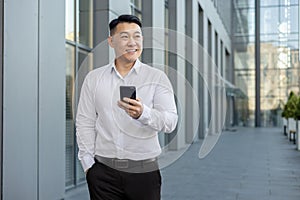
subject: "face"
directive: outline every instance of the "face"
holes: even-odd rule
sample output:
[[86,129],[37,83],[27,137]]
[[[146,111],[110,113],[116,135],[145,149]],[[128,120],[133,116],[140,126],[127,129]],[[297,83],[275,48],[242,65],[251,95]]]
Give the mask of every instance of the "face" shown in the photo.
[[115,49],[116,59],[122,60],[123,62],[130,63],[135,62],[137,58],[141,55],[142,51],[142,46],[143,38],[142,34],[141,29],[137,24],[133,23],[129,23],[123,22],[125,23],[120,23],[116,26],[114,34],[108,38],[108,41],[111,47]]

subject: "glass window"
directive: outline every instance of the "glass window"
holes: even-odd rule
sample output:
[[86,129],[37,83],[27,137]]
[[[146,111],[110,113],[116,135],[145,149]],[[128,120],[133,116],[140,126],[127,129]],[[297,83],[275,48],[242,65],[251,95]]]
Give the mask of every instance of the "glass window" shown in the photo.
[[[288,38],[287,45],[287,46],[291,48],[292,49],[298,49],[299,43],[298,39],[293,38],[293,40],[289,39]],[[298,35],[293,35],[296,36]]]
[[223,62],[224,64],[223,55],[224,49],[223,45],[223,41],[221,39],[220,44],[220,72],[222,77],[224,77],[224,73],[223,69],[224,67]]
[[233,15],[234,39],[233,38],[234,46],[234,56],[235,84],[247,95],[248,99],[244,99],[237,94],[235,94],[237,114],[235,118],[235,124],[243,126],[254,126],[255,102],[255,44],[254,46],[255,38],[255,17],[254,0],[249,1],[245,0],[243,1],[234,1],[235,7],[233,11]]
[[248,8],[253,8],[255,5],[255,0],[236,0],[238,1],[234,1],[234,4],[236,8],[243,8],[241,7]]
[[293,32],[298,32],[298,6],[293,6],[287,7],[283,6],[280,6],[276,7],[267,7],[261,8],[261,22],[260,20],[261,26],[261,33],[264,34],[276,33],[281,32],[279,33],[287,34]]
[[280,0],[262,0],[264,1],[260,1],[260,5],[261,7],[268,6],[276,6],[280,5]]
[[140,0],[131,0],[131,14],[137,16],[141,21],[142,19],[142,1]]
[[136,9],[141,10],[142,10],[142,1],[140,0],[134,0],[134,4],[136,8]]
[[264,7],[266,8],[261,8],[260,28],[261,34],[267,34],[274,33],[278,33],[278,30],[285,31],[286,27],[286,21],[284,21],[280,15],[281,11],[280,13],[279,8],[275,7]]
[[74,41],[75,37],[74,35],[75,25],[74,6],[74,0],[66,0],[65,9],[65,37],[67,40]]
[[85,76],[92,68],[92,56],[90,52],[93,46],[93,4],[93,0],[86,0],[82,1],[78,0],[66,0],[66,32],[65,36],[66,40],[66,153],[66,183],[65,181],[66,188],[71,188],[85,181],[85,176],[80,163],[76,156],[78,151],[77,147],[75,133],[75,105],[77,104],[81,86]]
[[219,51],[218,44],[218,34],[215,30],[215,64],[218,68],[219,67],[218,64],[219,64],[218,61],[218,49]]
[[299,4],[299,0],[290,0],[290,3],[293,5],[298,5]]
[[261,51],[261,61],[260,59],[261,67],[261,106],[262,126],[280,126],[280,102],[285,102],[289,91],[293,90],[297,94],[299,90],[298,72],[299,60],[297,59],[298,55],[298,6],[296,5],[291,6],[291,1],[287,1],[280,1],[278,6],[275,5],[261,8],[261,43],[260,47]]
[[291,6],[290,11],[290,29],[291,33],[298,33],[299,29],[299,25],[298,20],[299,22],[298,13],[298,6]]
[[[285,102],[287,91],[299,88],[297,74],[295,70],[299,63],[297,59],[298,48],[298,0],[265,0],[260,2],[260,39],[261,43],[260,48],[261,53],[260,58],[261,76],[260,74],[261,84],[261,97],[260,102],[261,106],[262,126],[276,126],[280,125],[279,118],[279,114],[278,110],[280,101]],[[247,88],[249,116],[248,117],[248,125],[253,124],[255,107],[255,55],[255,23],[254,0],[248,1],[234,1],[234,10],[233,14],[234,26],[234,33],[235,61],[234,61],[236,76],[236,80],[243,80],[246,84]],[[242,106],[238,103],[237,107]]]
[[298,0],[278,0],[280,1],[280,5],[285,5],[289,6],[292,5],[296,5],[294,4],[298,5]]
[[242,8],[244,9],[238,9],[232,14],[234,15],[233,18],[235,26],[234,27],[234,33],[235,35],[239,34],[246,35],[254,35],[255,33],[255,10],[253,9],[246,9]]
[[87,46],[88,47],[93,48],[93,34],[92,36],[93,30],[93,1],[91,0],[87,0],[81,1],[77,0],[78,9],[77,12],[78,12],[77,17],[78,28],[77,32],[78,36],[78,41],[79,43]]
[[74,100],[75,74],[75,47],[71,45],[67,44],[66,45],[66,153],[66,187],[70,187],[70,186],[74,185],[75,180],[74,179],[74,167],[73,167],[75,160],[75,144],[74,131],[75,133],[74,126],[74,105],[73,98]]
[[[142,21],[142,0],[131,0],[130,2],[131,10],[131,14],[136,16],[137,17]],[[139,58],[139,59],[143,61],[143,53]]]

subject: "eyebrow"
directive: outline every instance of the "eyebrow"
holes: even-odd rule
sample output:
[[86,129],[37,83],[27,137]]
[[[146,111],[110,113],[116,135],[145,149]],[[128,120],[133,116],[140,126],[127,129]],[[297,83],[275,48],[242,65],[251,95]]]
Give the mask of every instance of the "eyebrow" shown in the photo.
[[[120,34],[129,34],[129,32],[123,31],[123,32],[118,33]],[[141,32],[139,31],[135,31],[134,34],[139,33],[137,34],[141,34]]]

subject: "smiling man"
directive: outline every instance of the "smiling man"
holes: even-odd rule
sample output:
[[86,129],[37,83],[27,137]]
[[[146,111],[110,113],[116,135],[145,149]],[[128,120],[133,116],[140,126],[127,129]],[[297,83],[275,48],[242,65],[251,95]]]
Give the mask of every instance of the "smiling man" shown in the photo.
[[[81,90],[76,119],[77,141],[79,149],[78,156],[85,172],[91,199],[96,200],[160,200],[161,176],[156,158],[161,154],[161,148],[158,139],[158,132],[171,132],[175,129],[178,119],[172,86],[164,72],[149,66],[139,61],[143,46],[143,39],[140,20],[136,17],[131,15],[122,15],[109,23],[110,33],[108,42],[115,52],[115,58],[113,62],[107,65],[91,71],[86,77]],[[126,98],[120,100],[119,86],[130,86],[136,88],[136,99]]]

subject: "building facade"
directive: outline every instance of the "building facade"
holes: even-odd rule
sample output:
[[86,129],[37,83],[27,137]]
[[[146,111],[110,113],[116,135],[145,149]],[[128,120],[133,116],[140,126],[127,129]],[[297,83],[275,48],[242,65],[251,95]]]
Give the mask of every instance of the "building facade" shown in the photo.
[[[0,39],[1,51],[0,80],[1,110],[0,120],[1,134],[1,198],[7,200],[15,199],[32,200],[64,199],[67,191],[76,190],[80,185],[85,184],[85,175],[77,158],[77,150],[75,132],[75,122],[76,108],[82,82],[86,74],[91,70],[109,63],[114,57],[113,51],[108,46],[106,40],[109,34],[108,22],[122,14],[135,14],[143,21],[144,47],[142,61],[165,72],[169,77],[173,86],[179,115],[179,121],[176,130],[170,134],[159,133],[159,139],[164,153],[185,149],[195,140],[204,140],[208,137],[221,134],[222,130],[229,128],[234,125],[253,125],[256,99],[255,76],[255,35],[253,31],[255,12],[254,1],[190,0],[62,0],[36,0],[18,1],[1,1]],[[299,71],[298,43],[295,43],[299,31],[290,25],[297,22],[281,20],[280,32],[276,32],[279,42],[273,43],[262,37],[260,62],[265,84],[261,84],[261,96],[259,100],[265,125],[269,126],[271,110],[278,107],[277,100],[284,100],[288,94],[286,88],[298,89],[299,81],[295,73]],[[293,0],[285,0],[291,4],[281,4],[275,8],[283,8],[283,19],[288,19],[298,6]],[[275,75],[280,77],[281,82],[276,85]],[[269,24],[267,15],[265,25]],[[271,35],[275,33],[265,33]]]
[[[233,41],[235,74],[236,84],[243,88],[248,97],[247,101],[243,100],[239,100],[236,105],[238,110],[237,115],[237,125],[273,127],[282,125],[281,114],[284,104],[287,100],[288,94],[292,91],[299,94],[299,83],[298,79],[299,73],[299,9],[299,0],[274,1],[268,0],[263,1],[253,0],[246,0],[244,1],[233,1],[233,21],[234,23],[232,35]],[[237,83],[239,82],[245,83],[245,87]]]

